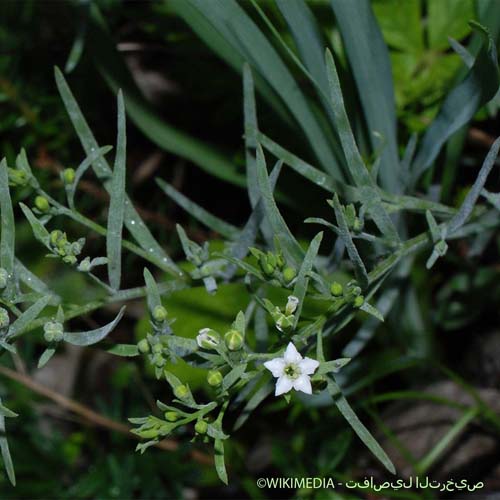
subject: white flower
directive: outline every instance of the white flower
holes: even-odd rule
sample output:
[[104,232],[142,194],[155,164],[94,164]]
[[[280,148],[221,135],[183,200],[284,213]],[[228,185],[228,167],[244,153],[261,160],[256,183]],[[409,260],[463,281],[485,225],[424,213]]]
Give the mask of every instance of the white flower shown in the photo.
[[299,303],[299,299],[295,296],[292,295],[288,296],[287,303],[285,307],[285,313],[286,315],[290,315],[294,314],[296,310]]
[[309,375],[313,374],[319,365],[318,361],[307,357],[303,358],[291,341],[285,351],[283,358],[275,358],[264,363],[264,366],[271,371],[272,375],[278,379],[276,383],[275,396],[278,396],[288,392],[293,388],[298,391],[301,391],[307,394],[312,394],[312,389]]

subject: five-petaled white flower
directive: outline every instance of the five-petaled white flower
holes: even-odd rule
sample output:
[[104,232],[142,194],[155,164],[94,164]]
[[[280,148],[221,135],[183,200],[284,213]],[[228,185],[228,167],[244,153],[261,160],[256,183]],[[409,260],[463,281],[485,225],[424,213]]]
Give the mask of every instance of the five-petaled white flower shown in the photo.
[[275,358],[264,363],[264,366],[271,371],[272,375],[278,379],[276,383],[275,396],[278,396],[288,392],[293,388],[298,391],[301,391],[307,394],[312,394],[312,389],[309,375],[313,374],[319,365],[318,361],[307,357],[303,358],[291,341],[288,345],[282,358]]

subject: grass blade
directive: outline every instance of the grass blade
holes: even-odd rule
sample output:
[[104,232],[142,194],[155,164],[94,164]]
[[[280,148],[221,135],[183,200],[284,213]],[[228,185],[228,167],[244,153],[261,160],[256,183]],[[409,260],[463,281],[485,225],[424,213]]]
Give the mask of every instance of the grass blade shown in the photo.
[[124,102],[121,90],[118,94],[118,114],[117,125],[118,131],[115,161],[110,189],[110,200],[107,229],[106,244],[108,263],[108,272],[110,285],[113,290],[119,290],[121,278],[121,248],[125,203],[126,163],[126,128]]

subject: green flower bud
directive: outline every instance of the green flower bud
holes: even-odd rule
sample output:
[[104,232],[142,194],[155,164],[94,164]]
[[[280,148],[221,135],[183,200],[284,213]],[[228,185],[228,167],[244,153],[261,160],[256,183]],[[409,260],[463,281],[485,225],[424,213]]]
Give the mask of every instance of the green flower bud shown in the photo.
[[74,182],[75,178],[75,170],[72,168],[66,168],[63,172],[63,176],[64,182],[68,184],[72,184]]
[[157,354],[161,354],[163,351],[163,347],[161,343],[157,343],[153,345],[152,348],[153,353]]
[[63,330],[63,324],[57,321],[49,321],[43,325],[44,331],[44,339],[48,342],[60,342],[63,338],[64,335]]
[[206,328],[200,330],[196,338],[197,343],[199,347],[209,350],[214,349],[220,344],[220,337],[219,333],[212,329]]
[[363,224],[359,218],[357,216],[354,220],[352,227],[353,231],[357,233],[361,232],[363,228]]
[[351,293],[355,296],[359,296],[360,295],[362,291],[360,287],[358,286],[356,286],[351,289]]
[[8,312],[6,309],[0,307],[0,329],[3,329],[8,327],[10,323],[10,320]]
[[20,170],[11,168],[8,168],[8,171],[9,183],[14,186],[23,186],[27,185],[28,181],[28,174],[24,170]]
[[73,255],[65,255],[62,260],[66,263],[72,265],[76,264],[77,260],[77,258]]
[[330,291],[331,293],[334,297],[338,297],[342,296],[343,292],[343,287],[340,283],[336,282],[333,282],[330,287]]
[[52,230],[50,234],[50,240],[52,244],[53,245],[59,247],[57,248],[62,248],[66,243],[67,245],[67,239],[66,234],[59,230]]
[[220,371],[216,370],[210,370],[207,375],[207,381],[209,385],[213,387],[217,387],[221,385],[223,380],[223,376]]
[[162,353],[157,353],[153,355],[152,362],[156,367],[161,368],[166,364],[166,360],[164,358],[161,354]]
[[157,429],[146,429],[148,430],[136,431],[134,432],[144,439],[153,439],[157,437],[159,433]]
[[227,332],[224,337],[225,343],[227,347],[230,351],[236,351],[242,348],[243,344],[243,335],[237,330],[234,329]]
[[0,289],[3,289],[7,287],[9,277],[8,273],[4,268],[0,268]]
[[176,412],[172,411],[166,411],[164,415],[165,420],[169,421],[170,422],[174,422],[178,420],[179,416]]
[[137,346],[139,351],[144,354],[149,352],[150,351],[150,347],[149,343],[147,339],[142,339],[138,342]]
[[283,269],[286,263],[286,262],[282,254],[280,253],[279,252],[276,256],[276,263],[279,269]]
[[189,389],[186,385],[182,384],[174,388],[174,395],[179,399],[185,399],[189,394]]
[[262,270],[266,275],[270,276],[274,273],[275,269],[275,259],[269,259],[269,254],[267,255],[262,254],[259,260],[259,264]]
[[159,305],[154,308],[153,313],[153,315],[152,313],[153,319],[157,322],[162,322],[166,321],[167,317],[167,311],[163,306]]
[[296,274],[297,274],[295,269],[291,267],[286,267],[283,272],[283,277],[286,283],[290,283],[296,276]]
[[42,212],[46,212],[50,209],[50,205],[47,199],[43,196],[37,196],[35,199],[35,204],[36,208]]
[[195,425],[195,429],[196,433],[200,434],[204,434],[206,433],[208,429],[208,425],[206,421],[202,420],[198,420]]
[[357,295],[354,300],[353,305],[355,308],[360,308],[364,303],[364,297],[361,295]]

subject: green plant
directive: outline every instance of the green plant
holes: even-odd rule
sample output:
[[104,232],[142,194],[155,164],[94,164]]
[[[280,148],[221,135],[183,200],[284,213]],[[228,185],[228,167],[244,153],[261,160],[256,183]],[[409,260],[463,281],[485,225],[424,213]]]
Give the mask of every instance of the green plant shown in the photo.
[[[87,346],[105,339],[124,315],[123,308],[107,326],[84,332],[67,331],[68,321],[107,305],[145,297],[149,314],[147,335],[136,343],[114,345],[109,352],[125,357],[144,356],[159,380],[165,378],[175,397],[172,404],[158,402],[158,414],[131,418],[136,434],[146,441],[137,446],[142,452],[169,434],[190,435],[197,441],[213,445],[217,474],[227,483],[223,446],[229,435],[223,419],[231,409],[243,406],[234,426],[237,430],[273,391],[291,403],[290,389],[327,394],[356,433],[388,470],[395,472],[390,460],[350,406],[335,376],[361,351],[375,331],[374,319],[381,321],[394,302],[393,280],[407,279],[417,253],[427,251],[429,269],[447,252],[449,240],[475,237],[498,228],[497,195],[484,190],[485,182],[495,163],[500,143],[495,141],[463,203],[457,208],[417,195],[416,186],[425,185],[421,176],[432,167],[444,143],[494,95],[498,87],[498,69],[494,43],[484,27],[473,25],[484,42],[467,75],[446,98],[441,111],[426,132],[416,155],[414,140],[399,159],[391,79],[378,69],[389,67],[386,50],[368,4],[361,1],[364,16],[353,15],[353,3],[333,2],[369,129],[377,131],[368,154],[361,154],[346,110],[339,75],[339,56],[324,50],[316,35],[312,44],[297,27],[296,20],[306,20],[310,35],[318,32],[304,2],[297,1],[276,3],[288,20],[300,52],[300,60],[276,31],[272,31],[303,75],[313,84],[329,124],[327,129],[302,97],[291,75],[254,23],[235,2],[217,3],[212,11],[205,2],[176,3],[190,20],[206,16],[227,48],[242,50],[234,64],[249,60],[266,76],[266,81],[256,80],[266,93],[268,83],[287,103],[319,159],[321,170],[306,162],[265,135],[258,126],[253,73],[248,64],[243,64],[245,126],[246,177],[237,181],[246,184],[253,211],[242,230],[208,212],[159,179],[160,188],[200,222],[226,239],[218,250],[191,240],[181,225],[176,228],[187,261],[174,263],[154,238],[126,195],[125,101],[118,92],[118,132],[113,169],[106,160],[110,147],[99,147],[61,73],[56,69],[56,84],[87,156],[76,170],[63,173],[64,196],[54,197],[38,184],[23,150],[9,169],[4,159],[0,167],[0,198],[2,214],[0,256],[2,296],[2,350],[13,352],[15,339],[43,325],[46,348],[38,364],[46,364],[62,341]],[[18,202],[37,240],[48,250],[48,254],[94,282],[103,292],[92,302],[77,306],[67,303],[16,259],[14,214],[9,191],[24,187],[34,207]],[[336,240],[332,252],[321,254],[322,231],[304,245],[288,227],[276,203],[274,190],[285,165],[324,192],[331,208],[330,219],[310,217],[305,222],[324,226]],[[169,311],[169,297],[176,291],[204,287],[207,294],[217,294],[234,283],[245,286],[243,310],[234,310],[234,321],[219,327],[209,323],[181,337]],[[81,179],[91,167],[110,195],[106,226],[89,219],[76,208],[75,197]],[[69,239],[60,218],[67,218],[106,239],[106,256],[83,257],[85,238]],[[147,267],[144,271],[145,286],[122,289],[122,251],[137,255],[158,272],[159,281]],[[352,338],[339,358],[327,361],[328,341],[355,319],[362,319],[365,332]],[[173,371],[182,361],[207,372],[201,395]],[[7,473],[14,483],[14,474],[6,439],[3,435],[0,442]],[[367,59],[362,41],[375,32],[375,60]],[[133,98],[126,98],[134,117],[143,117]],[[17,416],[2,405],[0,425],[4,432],[4,418]],[[229,16],[235,26],[231,31],[223,21]],[[271,156],[276,162],[270,173],[266,165]],[[107,265],[107,278],[95,268]],[[282,380],[275,388],[271,375]],[[481,195],[488,203],[476,205]],[[266,14],[255,4],[266,23]],[[123,238],[126,229],[133,241]],[[362,23],[354,31],[349,24]]]

